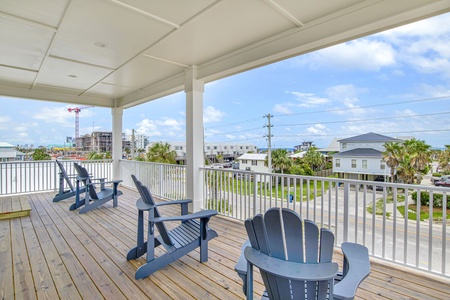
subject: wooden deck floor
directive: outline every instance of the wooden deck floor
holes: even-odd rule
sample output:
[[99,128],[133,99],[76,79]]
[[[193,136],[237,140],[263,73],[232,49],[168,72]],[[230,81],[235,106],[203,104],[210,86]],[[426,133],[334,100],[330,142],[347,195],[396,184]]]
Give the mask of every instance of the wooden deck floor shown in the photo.
[[[80,215],[77,211],[68,211],[71,199],[56,203],[52,203],[53,193],[31,194],[13,197],[18,200],[25,198],[30,202],[32,210],[30,216],[4,220],[0,220],[0,299],[192,299],[243,299],[241,282],[233,269],[240,253],[240,247],[246,238],[242,222],[223,217],[214,217],[209,225],[218,232],[219,237],[212,240],[209,251],[209,261],[205,263],[198,263],[199,252],[195,251],[143,280],[135,280],[134,275],[137,267],[143,263],[143,258],[128,262],[125,257],[128,250],[135,245],[136,223],[137,214],[134,204],[138,194],[134,190],[123,189],[124,195],[119,198],[119,207],[113,209],[111,204],[107,204],[84,215]],[[372,262],[372,273],[362,284],[357,293],[357,299],[450,299],[450,281],[430,278],[419,273],[406,271],[378,262]],[[261,293],[263,289],[261,282],[255,282],[256,292]],[[335,258],[338,262],[342,258],[337,254]],[[175,213],[166,209],[165,213]]]

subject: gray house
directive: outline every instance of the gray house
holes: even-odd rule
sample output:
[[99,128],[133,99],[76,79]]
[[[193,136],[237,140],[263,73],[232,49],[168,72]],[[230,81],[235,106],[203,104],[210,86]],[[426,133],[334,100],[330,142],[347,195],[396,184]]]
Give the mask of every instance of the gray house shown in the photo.
[[384,150],[384,144],[388,142],[403,142],[403,140],[382,135],[371,132],[369,133],[338,140],[340,147],[340,152],[333,155],[333,172],[338,173],[340,178],[364,180],[373,180],[378,177],[382,176],[385,177],[390,175],[390,168],[387,166],[382,158],[382,153]]

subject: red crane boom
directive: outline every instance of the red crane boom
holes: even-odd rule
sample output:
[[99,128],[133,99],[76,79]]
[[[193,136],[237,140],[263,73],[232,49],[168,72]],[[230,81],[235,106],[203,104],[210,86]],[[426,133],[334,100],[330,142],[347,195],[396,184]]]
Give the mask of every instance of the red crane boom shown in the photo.
[[78,149],[79,145],[79,114],[82,109],[93,107],[94,106],[86,106],[82,107],[68,108],[69,113],[70,112],[74,112],[75,114],[75,136],[76,146]]

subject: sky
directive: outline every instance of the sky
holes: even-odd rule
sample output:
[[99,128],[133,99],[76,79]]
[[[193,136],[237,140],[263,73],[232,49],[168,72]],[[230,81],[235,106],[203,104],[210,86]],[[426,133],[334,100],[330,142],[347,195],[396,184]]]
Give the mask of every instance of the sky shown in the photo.
[[[371,132],[394,137],[412,137],[423,140],[434,148],[442,148],[450,143],[450,14],[446,14],[293,58],[206,84],[204,95],[204,120],[205,142],[251,143],[260,148],[267,148],[268,122],[267,115],[270,115],[272,148],[291,148],[305,141],[312,141],[318,148],[327,147],[334,138],[345,138]],[[74,137],[75,115],[67,110],[78,105],[0,97],[2,107],[0,111],[0,141],[16,145],[39,145],[63,144],[67,137]],[[185,141],[185,93],[181,92],[125,110],[123,120],[123,130],[129,134],[133,128],[137,133],[149,136],[150,141],[178,142]],[[92,107],[80,111],[80,135],[98,131],[111,131],[111,109]]]

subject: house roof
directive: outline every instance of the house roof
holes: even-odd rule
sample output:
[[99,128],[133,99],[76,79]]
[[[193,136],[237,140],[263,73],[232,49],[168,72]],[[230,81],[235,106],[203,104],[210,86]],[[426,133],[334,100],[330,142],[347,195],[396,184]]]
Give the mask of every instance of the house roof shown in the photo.
[[14,148],[14,146],[6,142],[0,142],[0,148]]
[[242,160],[260,160],[264,161],[267,155],[268,154],[261,154],[247,153],[245,154],[244,154],[237,159]]
[[334,157],[366,157],[381,158],[382,156],[382,152],[371,148],[358,148],[354,149],[338,153],[331,155]]
[[324,153],[333,152],[339,152],[340,150],[340,145],[337,138],[334,138],[330,144],[325,148],[318,149],[319,152],[326,152]]
[[401,142],[402,140],[390,137],[375,133],[371,132],[364,134],[344,139],[337,140],[341,143],[344,142],[396,142]]
[[0,5],[0,71],[0,95],[39,100],[63,102],[104,107],[129,107],[184,90],[187,70],[190,77],[206,83],[285,59],[327,47],[450,11],[450,2],[433,0],[384,1],[360,0],[330,1],[284,0],[242,1],[198,0],[194,1],[176,0],[155,1],[141,0],[99,0],[81,1],[59,0],[22,1],[6,0]]
[[303,156],[308,152],[306,151],[302,151],[291,155],[288,156],[291,158],[303,158]]

